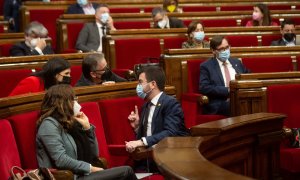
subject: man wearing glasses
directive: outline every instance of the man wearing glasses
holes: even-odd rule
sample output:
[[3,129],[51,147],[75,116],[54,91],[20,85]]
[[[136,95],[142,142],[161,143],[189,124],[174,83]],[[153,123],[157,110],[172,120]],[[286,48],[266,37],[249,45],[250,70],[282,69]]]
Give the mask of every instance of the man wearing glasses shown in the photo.
[[81,77],[78,81],[75,86],[87,86],[101,84],[109,84],[117,82],[121,82],[128,81],[125,79],[120,77],[114,73],[108,68],[107,63],[102,53],[97,53],[88,55],[83,59],[82,64],[82,73]]
[[203,106],[203,114],[216,114],[221,115],[230,116],[230,111],[229,94],[230,88],[229,84],[230,80],[234,80],[236,74],[249,73],[250,71],[244,67],[240,60],[230,57],[230,46],[227,39],[222,36],[216,36],[211,39],[210,44],[210,49],[212,50],[213,56],[205,62],[200,65],[200,82],[199,89],[201,94],[208,96],[209,100],[209,103]]

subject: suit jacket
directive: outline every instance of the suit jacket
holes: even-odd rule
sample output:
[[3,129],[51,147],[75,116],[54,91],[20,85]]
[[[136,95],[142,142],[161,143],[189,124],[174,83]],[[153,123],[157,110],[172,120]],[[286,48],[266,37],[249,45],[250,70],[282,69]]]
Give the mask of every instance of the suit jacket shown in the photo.
[[[86,162],[77,160],[77,147],[75,142],[72,136],[68,132],[64,130],[61,124],[55,119],[51,117],[47,117],[49,118],[44,119],[39,128],[37,134],[36,138],[37,158],[39,166],[40,167],[54,168],[71,170],[74,174],[86,174],[90,173],[90,164]],[[98,151],[98,145],[94,130],[94,126],[91,126],[90,130],[86,131],[88,135],[90,143],[94,144],[92,153],[98,156],[99,152]]]
[[44,85],[43,80],[38,77],[34,76],[30,76],[20,81],[17,85],[12,91],[9,95],[10,96],[20,95],[21,94],[32,93],[44,91]]
[[[75,4],[73,4],[69,6],[66,12],[66,14],[84,14],[83,8],[77,3]],[[93,9],[94,7],[95,11],[98,5],[97,3],[92,3]]]
[[97,50],[101,42],[100,40],[99,29],[97,26],[96,22],[91,22],[93,23],[86,23],[83,28],[80,32],[76,43],[76,49],[81,50],[84,52],[94,51],[98,51]]
[[286,42],[281,38],[282,39],[276,40],[271,42],[271,46],[286,46]]
[[[12,48],[10,50],[10,55],[13,56],[19,56],[36,55],[41,55],[34,49],[32,49],[25,44],[25,42],[22,42],[18,43],[12,46]],[[54,54],[54,51],[53,51],[51,46],[47,45],[46,46],[43,50],[42,49],[43,54]]]
[[[230,113],[228,108],[229,108],[229,103],[227,100],[229,96],[229,92],[227,87],[225,87],[224,81],[220,67],[216,58],[212,57],[205,62],[200,65],[200,82],[199,87],[200,93],[204,94],[204,95],[208,96],[209,100],[209,104],[203,106],[203,113],[206,114],[219,114],[218,112],[222,111],[222,108],[227,108],[223,115],[229,115]],[[231,63],[237,74],[245,73],[249,73],[250,71],[244,67],[240,60],[233,58],[229,58],[229,62]]]
[[[177,136],[184,136],[188,135],[188,132],[185,126],[183,112],[180,105],[176,99],[163,93],[162,94],[158,101],[153,114],[151,128],[152,136],[145,137],[149,147],[153,146],[153,145],[158,143],[161,140],[166,137]],[[139,127],[137,131],[137,139],[141,139],[143,135],[143,123],[142,121],[144,118],[146,108],[150,102],[148,102],[143,105],[142,110]]]
[[14,32],[19,32],[19,11],[21,4],[22,6],[22,1],[20,0],[4,0],[3,11],[4,19],[8,21],[12,18],[14,19],[14,25],[12,24],[9,25],[9,31]]

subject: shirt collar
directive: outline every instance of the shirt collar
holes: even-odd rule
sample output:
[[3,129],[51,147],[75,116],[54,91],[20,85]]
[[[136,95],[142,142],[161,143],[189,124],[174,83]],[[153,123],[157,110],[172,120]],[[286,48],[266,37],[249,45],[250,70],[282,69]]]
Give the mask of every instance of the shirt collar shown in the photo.
[[158,101],[163,92],[161,92],[155,96],[151,101],[151,103],[155,105],[156,107],[158,102]]

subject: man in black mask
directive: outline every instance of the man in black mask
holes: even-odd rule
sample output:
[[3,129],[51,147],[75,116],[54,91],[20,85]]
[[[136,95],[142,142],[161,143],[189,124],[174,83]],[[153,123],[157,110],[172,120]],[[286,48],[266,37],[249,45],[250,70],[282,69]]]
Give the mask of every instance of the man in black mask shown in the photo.
[[296,39],[295,28],[295,23],[290,19],[286,19],[281,23],[281,27],[280,31],[282,35],[282,38],[278,40],[274,41],[272,41],[271,46],[295,46]]
[[83,59],[82,64],[82,73],[81,77],[77,82],[75,86],[85,86],[101,84],[109,84],[117,82],[123,82],[128,81],[125,79],[120,77],[114,73],[108,68],[107,63],[102,53],[97,53],[88,55]]

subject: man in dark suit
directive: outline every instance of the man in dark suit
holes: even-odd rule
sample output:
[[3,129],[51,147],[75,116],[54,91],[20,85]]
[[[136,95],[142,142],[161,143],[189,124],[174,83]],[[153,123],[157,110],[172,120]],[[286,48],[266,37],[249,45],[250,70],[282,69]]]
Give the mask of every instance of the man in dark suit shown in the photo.
[[54,53],[51,46],[46,44],[46,40],[48,37],[48,30],[40,23],[36,21],[34,21],[29,24],[26,28],[24,34],[25,32],[25,41],[23,42],[18,43],[12,46],[10,50],[10,55],[13,56],[20,56],[35,55],[54,54]]
[[296,36],[295,31],[296,33],[295,23],[290,19],[285,19],[281,24],[280,33],[281,31],[282,37],[282,38],[278,40],[274,41],[272,41],[271,46],[295,46],[296,42]]
[[165,10],[164,11],[161,7],[157,7],[152,10],[152,16],[154,23],[154,28],[162,28],[160,29],[169,28],[184,28],[185,26],[182,20],[172,17],[168,17]]
[[83,28],[80,32],[76,43],[76,49],[80,50],[84,52],[88,52],[93,51],[102,52],[102,37],[110,30],[116,30],[116,29],[113,24],[113,20],[109,14],[109,9],[107,5],[105,4],[99,4],[96,10],[95,17],[95,21],[96,22],[86,23]]
[[180,104],[174,97],[167,95],[163,92],[165,87],[165,76],[163,71],[160,67],[154,66],[150,66],[143,69],[139,76],[139,83],[137,86],[137,92],[138,96],[148,101],[143,105],[142,110],[141,116],[139,116],[138,109],[139,108],[135,107],[135,111],[130,114],[128,118],[132,127],[133,127],[136,133],[137,140],[133,141],[126,142],[126,149],[128,152],[132,152],[138,147],[144,146],[145,147],[151,147],[156,144],[161,140],[166,137],[177,136],[184,136],[188,135],[188,133],[184,123],[184,119],[183,112],[181,108]]
[[95,9],[97,8],[98,4],[96,3],[91,3],[87,0],[77,0],[77,3],[75,4],[70,5],[67,10],[66,13],[67,14],[95,14]]
[[76,86],[87,86],[101,84],[112,84],[116,82],[123,82],[128,81],[125,79],[120,77],[114,73],[107,67],[107,63],[105,59],[103,54],[99,53],[95,54],[92,54],[88,55],[83,59],[82,64],[82,73],[81,78],[77,81]]
[[199,89],[201,94],[208,96],[209,100],[209,104],[203,106],[204,114],[218,114],[223,115],[230,116],[230,112],[229,93],[230,89],[229,84],[230,80],[234,80],[236,74],[245,73],[250,73],[243,65],[240,60],[230,57],[230,46],[226,38],[222,36],[216,36],[211,39],[210,44],[210,48],[214,56],[205,62],[200,65],[200,84]]

